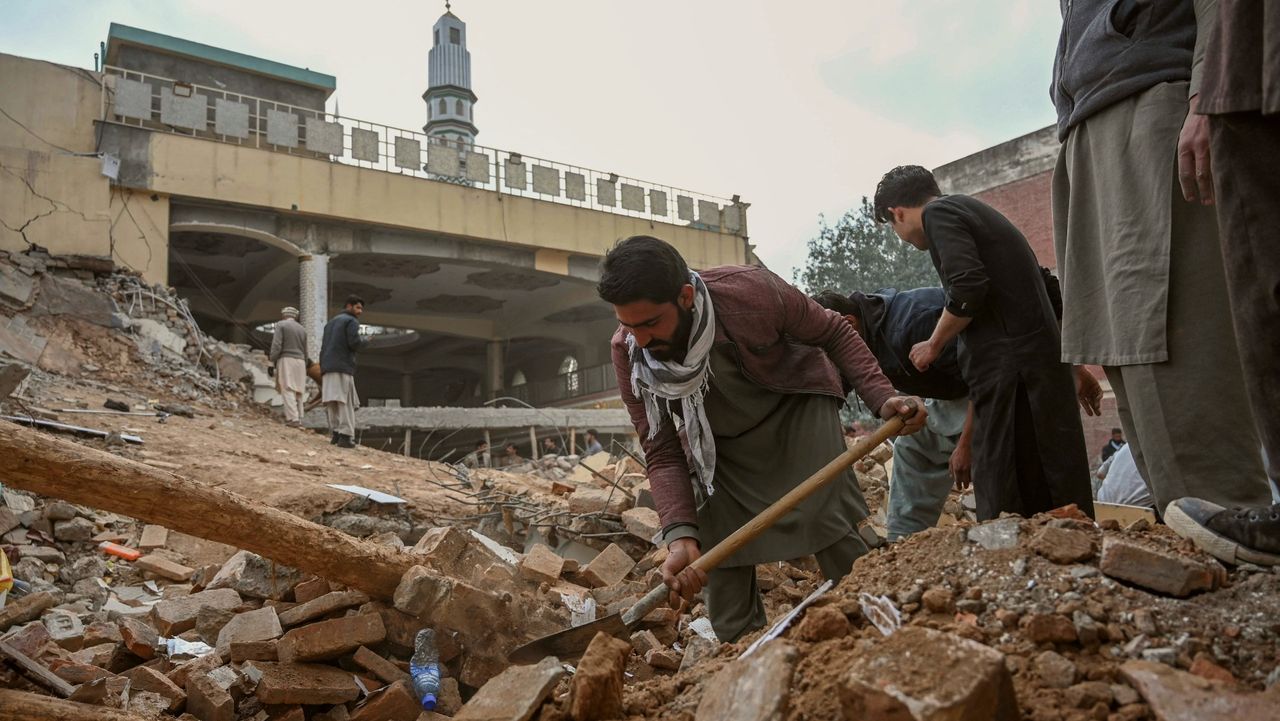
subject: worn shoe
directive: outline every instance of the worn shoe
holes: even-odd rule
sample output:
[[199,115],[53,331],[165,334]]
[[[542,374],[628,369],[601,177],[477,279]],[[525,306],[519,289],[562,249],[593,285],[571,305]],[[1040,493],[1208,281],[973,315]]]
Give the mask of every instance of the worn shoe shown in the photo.
[[1176,500],[1168,506],[1164,520],[1170,528],[1185,538],[1191,539],[1197,546],[1219,559],[1230,564],[1251,563],[1259,565],[1280,565],[1280,505],[1229,509],[1201,499],[1188,497]]
[[341,433],[340,435],[338,432],[331,432],[331,438],[330,443],[334,445],[338,444]]
[[356,444],[354,442],[351,436],[344,434],[338,434],[338,438],[336,442],[336,445],[342,448],[354,448]]

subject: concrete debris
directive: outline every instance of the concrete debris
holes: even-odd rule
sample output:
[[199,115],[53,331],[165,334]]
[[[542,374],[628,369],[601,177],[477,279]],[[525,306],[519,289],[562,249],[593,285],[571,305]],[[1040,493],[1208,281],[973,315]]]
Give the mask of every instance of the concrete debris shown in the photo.
[[513,666],[488,681],[459,711],[454,717],[458,721],[527,721],[533,717],[565,672],[559,660],[553,657],[547,657],[537,664],[530,666]]
[[797,655],[796,647],[783,640],[774,640],[764,646],[758,653],[747,659],[741,659],[729,664],[709,681],[696,711],[696,721],[781,721],[787,717],[793,673]]
[[1181,555],[1154,549],[1139,543],[1119,538],[1108,537],[1103,544],[1100,570],[1107,576],[1134,584],[1147,589],[1177,597],[1186,597],[1199,592],[1212,590],[1218,586],[1221,566]]

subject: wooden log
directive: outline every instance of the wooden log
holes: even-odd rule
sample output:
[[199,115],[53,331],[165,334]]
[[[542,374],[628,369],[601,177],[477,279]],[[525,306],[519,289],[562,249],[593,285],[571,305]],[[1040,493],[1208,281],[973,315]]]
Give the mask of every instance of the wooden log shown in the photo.
[[16,690],[0,688],[0,721],[155,721],[149,717],[99,706],[84,704]]
[[6,656],[25,673],[46,687],[63,697],[69,697],[77,688],[56,675],[47,668],[5,642],[0,642],[0,655]]
[[277,562],[365,592],[376,598],[390,599],[405,572],[415,564],[414,557],[311,522],[265,504],[169,472],[10,423],[0,422],[0,477],[10,486],[139,519],[204,539],[221,542],[256,553]]

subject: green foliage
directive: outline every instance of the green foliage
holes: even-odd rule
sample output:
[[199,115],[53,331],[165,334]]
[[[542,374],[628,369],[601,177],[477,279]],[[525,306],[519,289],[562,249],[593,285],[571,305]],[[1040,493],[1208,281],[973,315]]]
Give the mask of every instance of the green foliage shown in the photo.
[[820,233],[808,241],[808,254],[804,267],[796,272],[794,278],[796,285],[809,293],[830,289],[845,293],[856,290],[870,292],[884,288],[904,290],[922,287],[938,286],[940,282],[927,253],[919,251],[899,239],[888,224],[877,224],[874,220],[874,211],[869,199],[864,196],[859,207],[846,212],[833,227],[820,215]]

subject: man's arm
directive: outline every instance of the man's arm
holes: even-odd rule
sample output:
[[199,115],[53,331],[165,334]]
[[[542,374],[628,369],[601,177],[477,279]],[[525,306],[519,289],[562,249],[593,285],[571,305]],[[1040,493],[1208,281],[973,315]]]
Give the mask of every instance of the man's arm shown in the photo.
[[974,426],[974,404],[969,401],[963,427],[956,446],[949,459],[949,470],[957,488],[961,490],[968,488],[971,483],[971,456],[972,438]]
[[360,324],[358,320],[353,317],[347,322],[346,333],[346,337],[349,349],[354,352],[358,350],[364,345],[365,341],[360,335],[359,330]]
[[1178,141],[1177,161],[1179,182],[1186,201],[1211,206],[1214,202],[1213,186],[1209,140],[1209,125],[1207,117],[1198,114],[1198,97],[1203,74],[1203,63],[1208,42],[1218,22],[1218,0],[1195,0],[1196,34],[1188,94],[1189,108]]
[[278,323],[273,332],[272,342],[269,354],[269,358],[270,362],[275,363],[278,361],[282,352],[282,331]]
[[913,346],[910,353],[910,359],[917,369],[921,371],[927,370],[938,357],[947,344],[953,341],[972,321],[972,317],[959,316],[944,308],[934,329],[929,339]]

